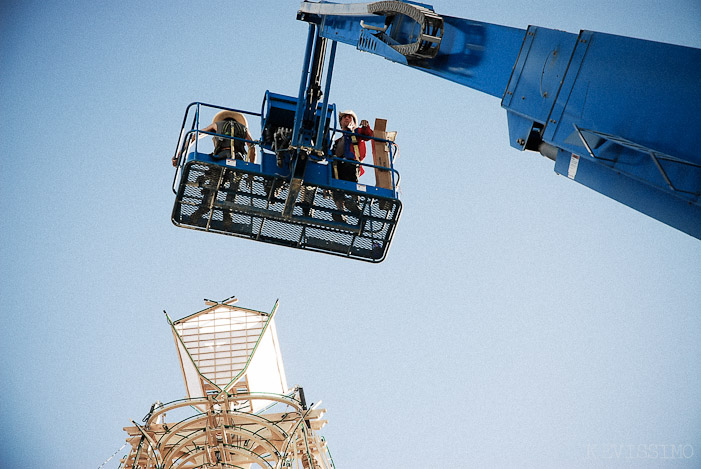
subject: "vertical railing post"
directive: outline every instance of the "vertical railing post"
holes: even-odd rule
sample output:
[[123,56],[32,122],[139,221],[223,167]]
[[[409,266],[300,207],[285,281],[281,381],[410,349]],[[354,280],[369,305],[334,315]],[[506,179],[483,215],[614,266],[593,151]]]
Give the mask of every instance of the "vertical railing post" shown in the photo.
[[196,109],[195,124],[195,153],[198,153],[199,133],[199,129],[200,125],[199,121],[200,117],[200,104],[198,101]]
[[299,136],[303,115],[305,92],[309,77],[309,68],[316,35],[316,26],[311,23],[310,24],[307,40],[307,44],[305,56],[299,88],[297,106],[295,114],[295,118],[291,146],[297,146],[298,144]]
[[387,143],[389,150],[390,165],[390,169],[392,180],[393,197],[397,197],[398,196],[397,192],[395,179],[394,160],[394,155],[393,148],[394,144],[392,141],[391,143]]

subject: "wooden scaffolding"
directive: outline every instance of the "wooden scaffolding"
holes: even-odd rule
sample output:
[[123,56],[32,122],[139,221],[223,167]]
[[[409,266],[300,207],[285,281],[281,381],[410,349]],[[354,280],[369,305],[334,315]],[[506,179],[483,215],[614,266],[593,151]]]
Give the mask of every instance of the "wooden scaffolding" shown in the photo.
[[[132,420],[132,426],[125,427],[131,447],[129,452],[120,462],[120,468],[129,469],[263,468],[276,469],[288,468],[329,469],[334,467],[325,440],[316,433],[327,423],[322,418],[326,410],[313,406],[308,409],[301,386],[288,389],[274,322],[278,304],[268,313],[233,306],[237,299],[232,298],[221,302],[207,301],[207,309],[170,323],[178,352],[187,390],[187,398],[165,404],[156,401],[140,425]],[[179,417],[166,423],[166,414]]]

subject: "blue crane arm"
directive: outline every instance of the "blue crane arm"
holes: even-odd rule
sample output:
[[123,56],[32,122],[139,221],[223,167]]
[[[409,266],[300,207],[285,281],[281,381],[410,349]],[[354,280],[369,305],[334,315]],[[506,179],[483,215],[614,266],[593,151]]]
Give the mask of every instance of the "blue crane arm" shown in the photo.
[[[304,1],[299,12],[310,21],[320,21],[320,36],[354,46],[360,50],[380,55],[389,60],[418,69],[498,97],[502,96],[520,49],[526,30],[454,17],[435,15],[429,6],[399,2],[381,2],[362,4],[311,3]],[[389,8],[394,8],[406,13],[399,13]],[[425,47],[421,50],[422,41]],[[428,33],[422,34],[428,28]]]
[[356,4],[340,4],[302,1],[298,19],[319,25],[319,35],[500,98],[507,115],[510,145],[516,149],[537,151],[555,161],[556,172],[701,240],[701,152],[697,138],[701,130],[701,49],[649,41],[584,30],[577,34],[534,26],[521,29],[436,14],[430,5],[412,2],[390,1]]

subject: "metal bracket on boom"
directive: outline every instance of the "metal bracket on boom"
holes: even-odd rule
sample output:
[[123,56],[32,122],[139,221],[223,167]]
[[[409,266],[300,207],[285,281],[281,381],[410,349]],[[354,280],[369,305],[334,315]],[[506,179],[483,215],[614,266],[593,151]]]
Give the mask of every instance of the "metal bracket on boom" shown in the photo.
[[[361,20],[361,26],[366,30],[376,31],[378,38],[406,57],[408,61],[417,60],[435,57],[439,50],[443,34],[443,18],[429,9],[421,6],[395,1],[382,1],[368,5],[368,12],[386,17],[384,29],[366,25]],[[416,33],[414,24],[404,24],[404,17],[412,18],[418,25],[418,34]],[[406,40],[408,43],[399,43]],[[408,42],[411,38],[414,42]]]
[[434,58],[438,55],[444,31],[444,20],[432,10],[430,6],[398,1],[385,1],[357,4],[340,4],[325,2],[312,2],[304,0],[300,6],[297,19],[320,25],[324,37],[357,46],[359,50],[381,55],[390,60],[406,64],[411,64]]

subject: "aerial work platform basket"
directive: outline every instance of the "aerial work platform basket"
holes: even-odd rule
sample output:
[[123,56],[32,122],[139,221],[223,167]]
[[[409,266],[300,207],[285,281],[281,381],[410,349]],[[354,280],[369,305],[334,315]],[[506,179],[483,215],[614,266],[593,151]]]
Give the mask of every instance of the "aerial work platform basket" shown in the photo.
[[[373,147],[374,165],[334,157],[330,153],[331,143],[343,133],[330,124],[336,118],[335,105],[328,106],[324,122],[320,122],[323,106],[317,107],[315,128],[322,128],[316,138],[319,143],[312,148],[290,146],[298,103],[297,98],[266,92],[260,114],[201,103],[191,103],[186,111],[174,160],[176,169],[172,188],[176,196],[171,219],[176,226],[235,236],[275,244],[373,262],[385,260],[402,208],[398,192],[399,175],[393,166],[398,147],[386,136],[383,119],[376,122],[375,135],[368,143]],[[211,116],[223,110],[235,112],[246,117],[248,122],[261,118],[261,139],[252,140],[203,130],[212,122]],[[236,140],[256,145],[257,153],[254,161],[232,158],[218,160],[212,153],[216,139],[230,140],[232,149]],[[360,165],[366,173],[358,183],[337,179],[334,169],[339,161]]]

